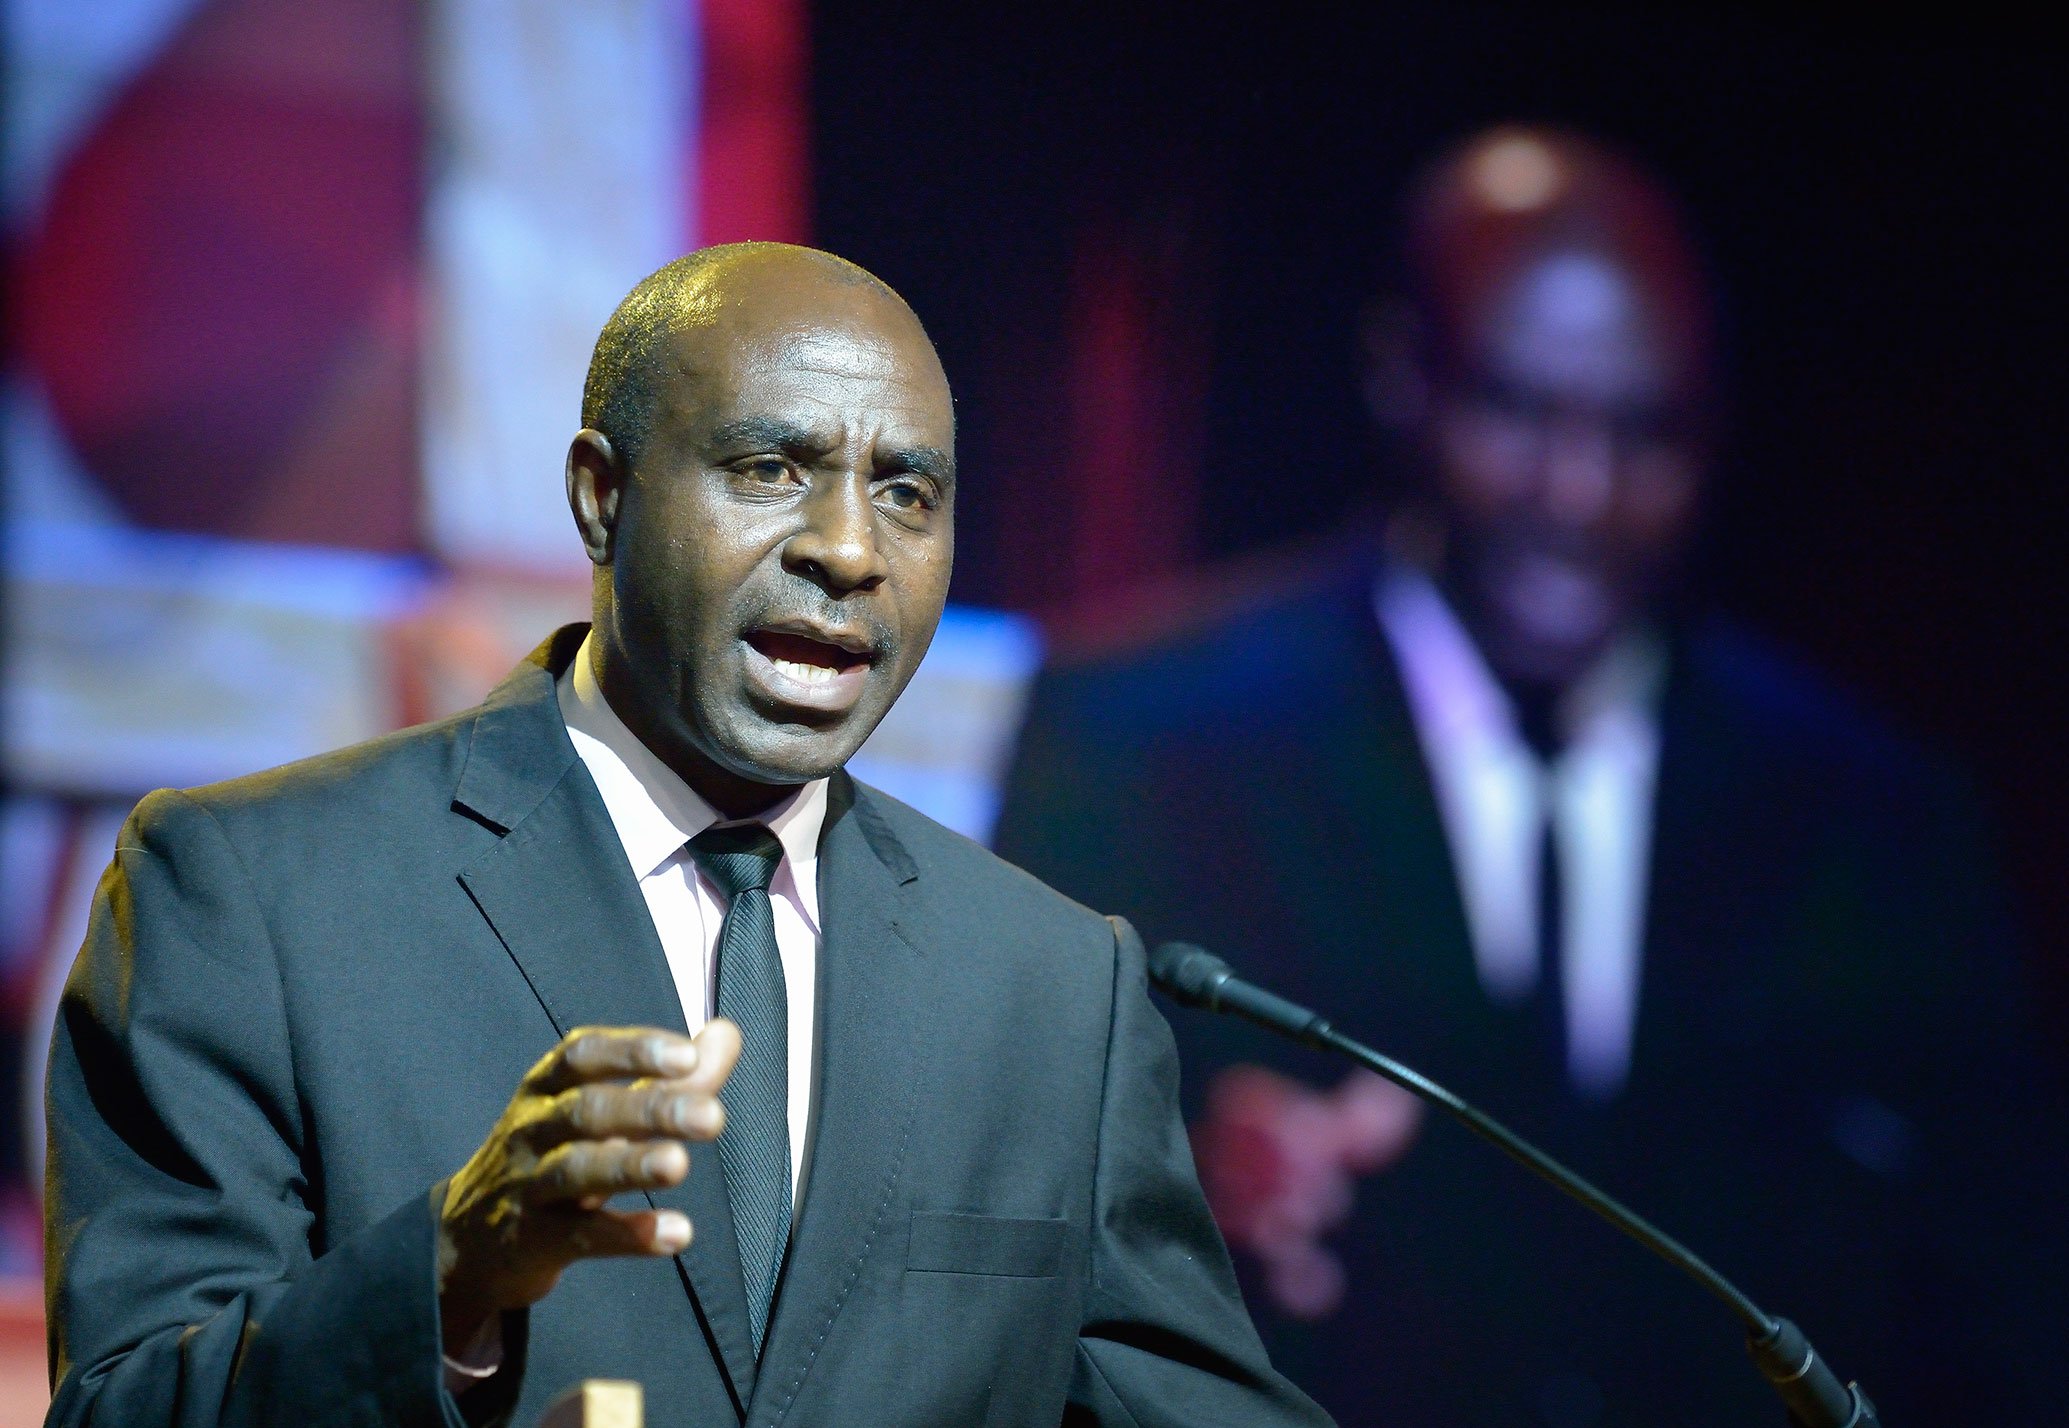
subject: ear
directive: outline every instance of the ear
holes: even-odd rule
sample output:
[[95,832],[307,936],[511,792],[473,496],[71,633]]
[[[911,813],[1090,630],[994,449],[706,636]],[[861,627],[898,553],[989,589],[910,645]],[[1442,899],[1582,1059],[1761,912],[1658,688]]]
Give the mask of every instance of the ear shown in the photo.
[[1425,362],[1425,333],[1423,320],[1417,309],[1403,298],[1391,298],[1375,304],[1364,314],[1360,334],[1364,362],[1362,387],[1369,413],[1380,426],[1397,432],[1412,432],[1426,417],[1430,398],[1430,383]]
[[566,461],[566,490],[570,509],[583,540],[585,552],[595,565],[607,565],[611,560],[615,534],[627,472],[606,435],[586,427],[573,437]]

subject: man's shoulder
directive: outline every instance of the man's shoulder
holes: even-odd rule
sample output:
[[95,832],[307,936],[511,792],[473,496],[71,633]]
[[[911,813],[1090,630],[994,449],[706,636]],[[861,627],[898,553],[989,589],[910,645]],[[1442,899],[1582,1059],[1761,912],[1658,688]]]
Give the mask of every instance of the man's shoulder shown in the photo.
[[378,828],[390,837],[410,821],[448,813],[480,711],[479,707],[440,720],[399,730],[346,747],[224,781],[182,789],[161,789],[143,798],[133,816],[140,826],[176,832],[192,818],[205,817],[238,844],[283,838],[322,839],[329,832],[349,840]]
[[1953,825],[1980,826],[1984,799],[1971,774],[1943,750],[1907,732],[1853,691],[1770,640],[1723,618],[1708,618],[1684,631],[1679,671],[1671,680],[1661,728],[1670,751],[1678,742],[1685,757],[1699,758],[1739,779],[1749,795],[1786,798],[1790,806],[1878,830],[1883,840]]
[[1033,696],[1037,711],[1075,712],[1109,727],[1155,723],[1168,727],[1210,708],[1221,728],[1251,719],[1280,720],[1385,655],[1372,607],[1373,569],[1370,562],[1334,559],[1314,567],[1285,571],[1229,598],[1171,599],[1176,613],[1140,620],[1122,637],[1063,639],[1039,677]]
[[297,828],[356,830],[378,828],[391,837],[411,822],[441,819],[465,798],[471,758],[480,750],[494,749],[486,763],[507,765],[543,787],[576,759],[554,701],[554,674],[586,627],[572,625],[554,633],[478,704],[438,720],[410,726],[339,749],[222,782],[152,795],[139,806],[139,815],[175,805],[204,811],[227,827],[247,825],[273,834]]
[[1935,780],[1951,776],[1951,767],[1933,748],[1907,735],[1856,692],[1773,641],[1729,619],[1714,615],[1692,623],[1681,638],[1683,671],[1669,715],[1687,718],[1705,711],[1729,725],[1732,736],[1761,746],[1772,754],[1882,782]]
[[878,822],[913,861],[914,870],[930,889],[945,889],[958,905],[981,910],[983,916],[1035,920],[1045,927],[1067,928],[1110,939],[1111,935],[1104,918],[1013,863],[884,791],[855,780],[855,809],[862,817]]

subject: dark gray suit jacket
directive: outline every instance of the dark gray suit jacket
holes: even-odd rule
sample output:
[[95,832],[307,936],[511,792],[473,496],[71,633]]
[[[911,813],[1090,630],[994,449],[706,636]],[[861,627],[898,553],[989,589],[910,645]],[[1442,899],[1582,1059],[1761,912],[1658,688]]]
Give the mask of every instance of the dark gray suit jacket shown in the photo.
[[[143,801],[122,834],[55,1029],[50,1078],[49,1278],[56,1424],[433,1424],[460,1417],[441,1387],[433,1261],[436,1195],[493,1124],[526,1069],[569,1029],[594,1023],[684,1025],[650,918],[600,800],[561,723],[551,684],[582,632],[561,631],[474,712],[278,771]],[[1317,1424],[1327,1420],[1267,1366],[1199,1191],[1176,1108],[1177,1070],[1169,1032],[1148,999],[1139,940],[891,799],[838,776],[822,841],[818,1122],[812,1164],[762,1362],[753,1360],[731,1222],[715,1157],[700,1150],[685,1188],[653,1198],[690,1214],[696,1238],[677,1260],[583,1262],[537,1307],[507,1320],[504,1374],[466,1396],[466,1417],[532,1419],[547,1398],[584,1376],[641,1380],[652,1425]]]

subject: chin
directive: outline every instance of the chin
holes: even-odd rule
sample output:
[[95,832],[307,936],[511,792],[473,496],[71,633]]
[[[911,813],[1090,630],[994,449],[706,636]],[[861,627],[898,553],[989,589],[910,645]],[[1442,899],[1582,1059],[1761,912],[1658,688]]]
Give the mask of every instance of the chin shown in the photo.
[[725,755],[720,761],[738,776],[760,783],[791,786],[827,777],[844,765],[865,740],[875,721],[858,732],[847,727],[819,728],[794,724],[777,724],[749,716],[757,728],[736,731],[736,737],[726,741]]
[[1510,629],[1502,641],[1498,672],[1504,682],[1515,686],[1556,690],[1568,687],[1586,675],[1608,647],[1608,632],[1603,630],[1553,632],[1534,628]]
[[1580,673],[1607,645],[1615,625],[1616,605],[1601,583],[1546,564],[1494,583],[1486,603],[1503,664],[1532,683],[1557,682]]

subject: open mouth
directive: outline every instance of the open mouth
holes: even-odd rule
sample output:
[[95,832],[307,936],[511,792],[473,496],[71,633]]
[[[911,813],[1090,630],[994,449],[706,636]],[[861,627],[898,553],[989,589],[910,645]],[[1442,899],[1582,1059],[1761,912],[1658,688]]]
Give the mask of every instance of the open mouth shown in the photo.
[[761,629],[744,635],[750,680],[768,702],[790,709],[834,716],[847,712],[860,700],[875,654],[860,637],[840,643],[787,631]]
[[866,669],[873,659],[865,652],[855,652],[830,643],[800,635],[773,631],[752,631],[746,637],[747,642],[770,661],[777,671],[790,678],[810,683],[830,682],[845,672]]

